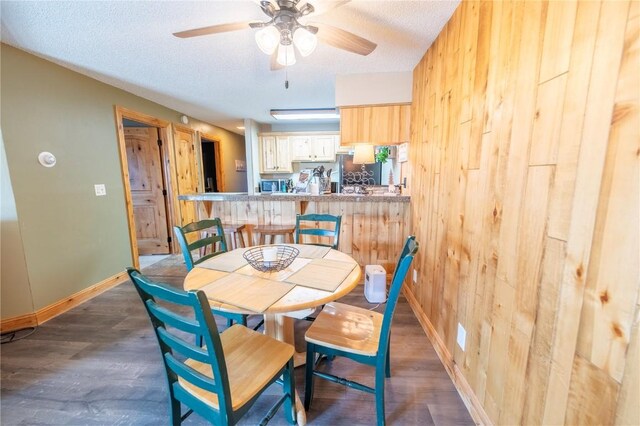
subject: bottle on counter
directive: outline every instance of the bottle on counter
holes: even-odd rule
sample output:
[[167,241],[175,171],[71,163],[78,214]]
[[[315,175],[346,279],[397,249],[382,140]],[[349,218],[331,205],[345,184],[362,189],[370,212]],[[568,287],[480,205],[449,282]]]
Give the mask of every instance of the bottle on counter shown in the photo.
[[320,195],[320,185],[318,181],[318,178],[314,176],[309,183],[309,191],[311,195]]

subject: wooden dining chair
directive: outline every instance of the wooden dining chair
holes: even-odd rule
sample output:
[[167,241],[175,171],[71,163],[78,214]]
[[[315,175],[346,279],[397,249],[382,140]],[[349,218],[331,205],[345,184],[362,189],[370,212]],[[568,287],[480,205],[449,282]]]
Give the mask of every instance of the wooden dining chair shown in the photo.
[[[227,246],[223,227],[220,218],[214,218],[191,223],[183,227],[174,226],[174,231],[182,251],[187,271],[191,271],[193,267],[211,258],[221,254],[227,252]],[[227,319],[227,326],[231,326],[234,322],[246,326],[248,315],[244,314],[234,313],[214,309],[213,313]],[[199,257],[194,257],[194,251],[199,251],[202,250],[205,252]],[[262,319],[253,329],[257,329],[265,323]],[[211,251],[207,255],[207,249]],[[188,241],[192,238],[192,242]]]
[[[201,220],[184,225],[184,227],[174,226],[174,231],[182,251],[188,272],[196,265],[204,261],[227,251],[227,246],[223,227],[219,218]],[[198,251],[199,256],[194,258],[194,251]]]
[[[309,409],[313,394],[313,379],[317,377],[347,386],[355,389],[374,394],[376,402],[377,425],[385,425],[384,392],[385,376],[390,378],[390,338],[391,324],[399,295],[405,278],[414,257],[418,250],[418,244],[413,236],[409,236],[399,259],[391,284],[385,310],[383,314],[366,309],[336,302],[327,304],[305,334],[307,345],[305,397],[305,409]],[[375,383],[374,388],[346,379],[316,369],[316,355],[332,357],[339,356],[348,358],[360,363],[375,367]]]
[[[308,235],[318,237],[325,237],[329,238],[331,242],[330,244],[320,243],[311,243],[315,245],[330,247],[337,250],[339,245],[341,219],[340,215],[336,216],[327,214],[309,214],[305,215],[296,215],[295,242],[297,244],[302,244],[303,240],[302,235]],[[322,223],[333,223],[333,228],[331,229],[317,227]],[[317,224],[313,227],[303,227],[301,222],[313,222]]]
[[[150,317],[160,348],[168,382],[171,424],[178,425],[194,412],[216,425],[234,425],[247,412],[258,398],[272,383],[277,382],[283,385],[283,395],[265,416],[261,424],[265,424],[273,417],[280,406],[284,403],[285,417],[289,423],[296,424],[293,346],[236,324],[219,334],[207,297],[202,291],[185,291],[160,283],[153,282],[131,267],[127,271],[139,294]],[[204,337],[205,346],[195,346],[184,339],[190,335],[200,335]],[[181,403],[189,409],[182,415]]]

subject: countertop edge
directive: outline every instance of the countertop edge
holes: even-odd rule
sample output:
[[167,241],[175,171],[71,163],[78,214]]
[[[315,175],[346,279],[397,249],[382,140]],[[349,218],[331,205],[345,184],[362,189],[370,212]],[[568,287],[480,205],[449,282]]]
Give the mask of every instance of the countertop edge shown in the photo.
[[359,202],[389,202],[410,203],[410,196],[404,196],[400,195],[396,196],[352,195],[331,194],[321,195],[297,195],[263,194],[254,195],[242,194],[208,193],[196,193],[190,194],[179,195],[178,199],[184,201],[255,201],[259,200],[280,201],[336,201]]

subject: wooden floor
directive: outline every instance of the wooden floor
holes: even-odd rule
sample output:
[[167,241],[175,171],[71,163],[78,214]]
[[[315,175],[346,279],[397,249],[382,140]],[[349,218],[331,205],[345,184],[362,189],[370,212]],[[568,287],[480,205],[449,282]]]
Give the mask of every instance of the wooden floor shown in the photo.
[[[127,282],[44,324],[32,335],[22,340],[2,345],[0,363],[1,377],[0,424],[5,425],[53,425],[66,424],[131,425],[159,425],[168,423],[167,387],[158,347],[146,313],[131,283]],[[386,394],[387,423],[394,425],[465,425],[473,423],[447,374],[405,300],[401,297],[392,328],[392,377],[387,381]],[[310,425],[375,425],[374,396],[317,379],[313,405],[307,414]],[[180,287],[185,275],[182,259],[173,256],[144,269],[145,274]],[[373,369],[342,359],[337,359],[324,367],[336,374],[373,385]],[[261,397],[240,424],[255,425],[276,399],[276,388]],[[360,287],[341,301],[372,308],[365,300]],[[304,369],[299,367],[296,371],[296,385],[300,395],[304,390]],[[269,424],[287,424],[281,409]],[[184,424],[204,424],[203,419],[194,414]],[[296,331],[302,341],[306,322],[300,321]]]

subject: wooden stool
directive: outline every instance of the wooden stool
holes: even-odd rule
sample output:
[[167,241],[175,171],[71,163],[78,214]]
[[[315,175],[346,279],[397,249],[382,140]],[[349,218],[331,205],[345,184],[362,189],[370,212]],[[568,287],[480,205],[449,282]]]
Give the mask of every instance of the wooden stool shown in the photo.
[[283,242],[287,243],[287,235],[289,240],[288,242],[293,243],[294,239],[293,239],[295,231],[295,225],[257,225],[253,231],[259,234],[259,244],[262,245],[266,244],[266,236],[269,235],[270,237],[270,244],[275,244],[275,238],[278,234],[282,236]]
[[235,249],[239,247],[246,247],[243,232],[246,226],[245,224],[223,224],[223,229],[225,234],[229,234],[230,238],[227,240],[230,245],[230,249]]

